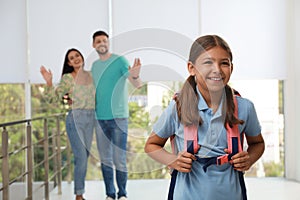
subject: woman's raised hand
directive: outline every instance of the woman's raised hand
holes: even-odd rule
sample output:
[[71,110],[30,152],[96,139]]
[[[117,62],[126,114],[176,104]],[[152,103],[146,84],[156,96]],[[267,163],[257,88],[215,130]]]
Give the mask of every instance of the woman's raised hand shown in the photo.
[[51,71],[50,69],[48,70],[42,65],[40,68],[40,72],[46,82],[48,86],[52,86],[52,80],[53,76]]

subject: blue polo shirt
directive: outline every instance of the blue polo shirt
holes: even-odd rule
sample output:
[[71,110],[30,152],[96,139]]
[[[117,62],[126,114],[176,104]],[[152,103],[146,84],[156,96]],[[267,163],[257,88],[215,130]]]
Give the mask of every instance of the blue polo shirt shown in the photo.
[[[212,165],[207,168],[207,173],[202,170],[203,165],[195,160],[192,165],[192,171],[189,173],[184,173],[178,172],[175,187],[174,196],[174,200],[217,200],[242,200],[242,195],[239,181],[238,174],[229,163],[218,166],[216,165]],[[221,113],[222,105],[219,106],[218,110],[214,113],[207,105],[199,91],[198,92],[199,97],[198,110],[200,115],[203,120],[203,124],[198,129],[198,143],[202,146],[197,154],[198,157],[213,157],[225,154],[224,149],[227,148],[227,135],[226,130],[224,127],[224,118]],[[183,125],[179,123],[177,114],[175,101],[172,101],[155,124],[154,123],[153,130],[159,137],[167,138],[174,134],[175,134],[175,144],[179,152],[184,150],[184,140]],[[247,99],[241,97],[237,97],[238,107],[238,115],[239,119],[244,120],[244,124],[239,126],[240,133],[244,133],[249,136],[258,136],[261,132],[261,128],[253,103]]]

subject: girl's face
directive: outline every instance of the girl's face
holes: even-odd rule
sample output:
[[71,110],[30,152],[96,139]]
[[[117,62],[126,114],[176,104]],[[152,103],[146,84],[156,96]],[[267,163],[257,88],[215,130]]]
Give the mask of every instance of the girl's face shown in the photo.
[[76,51],[71,51],[70,53],[69,51],[68,58],[68,64],[74,68],[74,69],[79,68],[83,66],[83,59],[81,55]]
[[191,75],[196,77],[197,86],[200,92],[203,94],[213,93],[222,91],[224,87],[229,81],[232,71],[233,66],[230,60],[230,55],[225,50],[218,46],[211,49],[200,54],[193,65],[190,61],[188,64],[188,69]]

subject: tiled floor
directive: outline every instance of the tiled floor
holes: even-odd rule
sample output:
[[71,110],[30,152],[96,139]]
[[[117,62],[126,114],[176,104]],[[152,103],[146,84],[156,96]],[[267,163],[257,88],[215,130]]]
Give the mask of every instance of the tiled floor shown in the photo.
[[[286,180],[281,178],[246,178],[246,182],[249,200],[300,200],[300,183]],[[128,189],[129,200],[165,200],[169,183],[169,180],[129,180],[127,189]],[[103,181],[86,181],[86,191],[85,198],[88,200],[105,200],[104,186]],[[63,182],[62,189],[62,194],[60,195],[57,194],[57,190],[52,191],[50,197],[51,200],[71,200],[75,199],[73,193],[73,183],[69,184],[67,182]]]

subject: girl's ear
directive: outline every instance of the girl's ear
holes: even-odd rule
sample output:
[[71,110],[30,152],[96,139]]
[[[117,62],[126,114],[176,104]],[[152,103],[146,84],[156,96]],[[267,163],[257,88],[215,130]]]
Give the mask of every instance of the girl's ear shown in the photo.
[[187,64],[187,66],[189,73],[191,76],[195,76],[195,70],[196,70],[192,62],[189,61]]

